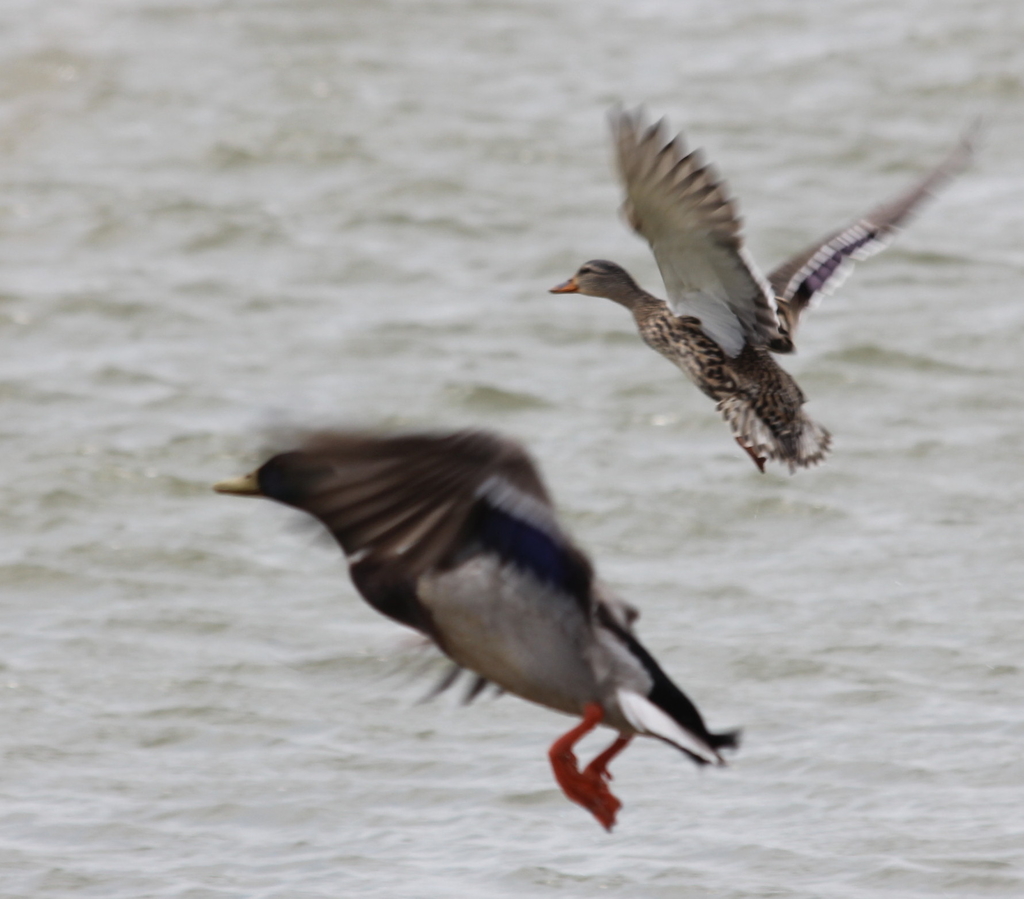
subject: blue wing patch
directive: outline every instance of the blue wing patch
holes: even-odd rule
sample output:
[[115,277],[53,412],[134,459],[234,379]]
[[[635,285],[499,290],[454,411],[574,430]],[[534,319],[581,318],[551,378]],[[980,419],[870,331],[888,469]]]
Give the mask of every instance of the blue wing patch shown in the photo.
[[850,273],[851,262],[860,261],[873,255],[885,247],[891,238],[883,230],[864,222],[859,222],[822,246],[804,266],[788,283],[782,293],[785,299],[801,298],[810,299],[820,292],[836,290]]
[[479,503],[479,509],[475,525],[476,536],[484,548],[498,554],[503,561],[512,563],[529,572],[539,580],[571,595],[588,608],[590,600],[591,569],[587,560],[578,550],[542,528],[524,520],[482,498]]

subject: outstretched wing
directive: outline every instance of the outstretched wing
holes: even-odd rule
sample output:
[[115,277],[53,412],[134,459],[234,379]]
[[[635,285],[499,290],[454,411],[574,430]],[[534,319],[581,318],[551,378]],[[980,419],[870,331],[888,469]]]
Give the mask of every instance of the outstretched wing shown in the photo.
[[723,182],[698,150],[687,153],[682,136],[671,137],[663,120],[647,127],[642,110],[626,111],[616,107],[610,114],[619,172],[627,195],[622,208],[632,228],[649,242],[665,283],[669,305],[676,314],[699,317],[703,330],[734,358],[746,344],[763,345],[779,336],[774,293],[743,247],[740,218]]
[[546,489],[532,459],[518,443],[486,432],[464,431],[452,433],[386,436],[357,432],[322,433],[309,436],[299,449],[273,457],[256,473],[261,493],[317,517],[331,532],[349,559],[357,585],[367,598],[380,608],[371,593],[413,584],[426,571],[450,568],[477,551],[489,551],[570,595],[588,609],[591,598],[592,569],[588,559],[559,527]]
[[854,264],[879,252],[889,245],[902,228],[939,189],[967,166],[972,158],[977,125],[967,131],[956,146],[940,164],[906,191],[875,208],[862,217],[809,246],[779,266],[770,274],[769,279],[778,302],[779,314],[789,338],[770,345],[778,353],[792,350],[792,338],[804,310],[818,298],[833,293],[852,272]]

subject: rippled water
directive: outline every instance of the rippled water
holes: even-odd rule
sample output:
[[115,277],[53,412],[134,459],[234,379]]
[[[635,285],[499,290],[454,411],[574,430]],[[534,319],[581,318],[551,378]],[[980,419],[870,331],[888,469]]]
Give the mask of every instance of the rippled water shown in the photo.
[[[0,893],[5,897],[625,897],[1021,896],[1024,892],[1021,484],[1024,275],[1024,25],[1017,0],[875,2],[511,2],[11,0],[0,9],[0,484],[0,703]],[[608,580],[643,609],[641,635],[717,727],[745,726],[746,743],[730,769],[701,772],[654,740],[637,743],[614,767],[625,810],[610,838],[554,787],[544,752],[567,720],[509,697],[461,708],[454,697],[417,705],[431,678],[408,636],[357,600],[337,552],[284,508],[215,497],[208,484],[253,464],[272,425],[329,422],[501,428],[526,440],[542,462],[567,519]],[[833,459],[818,471],[760,476],[731,442],[708,401],[638,340],[624,311],[605,301],[545,293],[591,256],[616,258],[661,292],[647,249],[618,222],[603,113],[618,98],[667,113],[721,166],[741,200],[752,250],[766,266],[906,183],[939,158],[972,116],[989,120],[979,161],[887,254],[872,261],[804,324],[801,355],[787,361],[837,440]]]

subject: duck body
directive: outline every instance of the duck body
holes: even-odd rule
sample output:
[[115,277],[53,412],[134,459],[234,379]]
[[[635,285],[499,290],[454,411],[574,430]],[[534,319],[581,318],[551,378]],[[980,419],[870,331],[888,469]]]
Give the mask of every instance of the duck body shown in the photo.
[[729,424],[736,440],[747,451],[762,470],[765,458],[789,463],[790,469],[815,464],[823,459],[831,444],[830,434],[806,416],[801,408],[807,399],[793,377],[777,364],[767,348],[746,345],[736,358],[730,358],[716,342],[707,337],[696,318],[675,315],[664,302],[658,301],[659,308],[633,312],[639,333],[645,343],[679,368],[707,396],[713,400]]
[[783,462],[792,470],[822,461],[830,446],[831,436],[801,410],[806,398],[794,379],[774,360],[766,345],[743,342],[733,357],[707,331],[697,316],[676,314],[666,302],[641,289],[623,268],[606,260],[592,260],[584,264],[573,278],[551,290],[560,293],[574,292],[606,297],[627,308],[632,314],[640,336],[646,344],[681,370],[705,395],[714,400],[737,441],[763,472],[765,459]]
[[680,369],[706,396],[719,401],[740,391],[740,382],[732,372],[731,361],[719,345],[705,334],[698,319],[691,316],[675,316],[664,302],[648,295],[649,299],[631,309],[641,340]]
[[443,641],[442,649],[456,664],[475,673],[508,692],[535,703],[573,716],[582,716],[587,704],[600,703],[605,713],[604,723],[623,733],[638,733],[620,709],[617,693],[622,688],[647,696],[652,688],[652,676],[613,632],[594,623],[590,611],[513,563],[507,563],[492,554],[482,552],[449,572],[421,577],[416,594],[429,612]]
[[[250,476],[216,485],[220,492],[265,496],[311,514],[325,524],[348,557],[352,581],[369,604],[382,613],[421,632],[458,666],[477,675],[473,694],[489,682],[510,693],[585,721],[555,743],[550,754],[557,781],[570,798],[586,807],[610,829],[620,803],[607,790],[607,763],[637,734],[654,736],[675,746],[699,764],[723,764],[719,749],[737,745],[736,733],[710,733],[696,707],[668,677],[631,631],[636,610],[609,594],[595,577],[590,561],[559,526],[534,463],[518,444],[491,434],[470,431],[433,435],[380,436],[351,432],[311,435],[298,449],[274,456]],[[571,749],[577,740],[600,722],[618,731],[616,742],[581,773]]]

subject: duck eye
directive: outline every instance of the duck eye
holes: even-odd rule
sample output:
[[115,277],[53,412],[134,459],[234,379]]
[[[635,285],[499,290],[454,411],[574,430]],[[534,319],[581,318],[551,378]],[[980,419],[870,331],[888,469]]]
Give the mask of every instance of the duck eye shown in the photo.
[[584,266],[579,269],[579,274],[586,274],[593,273],[594,270],[588,266]]

